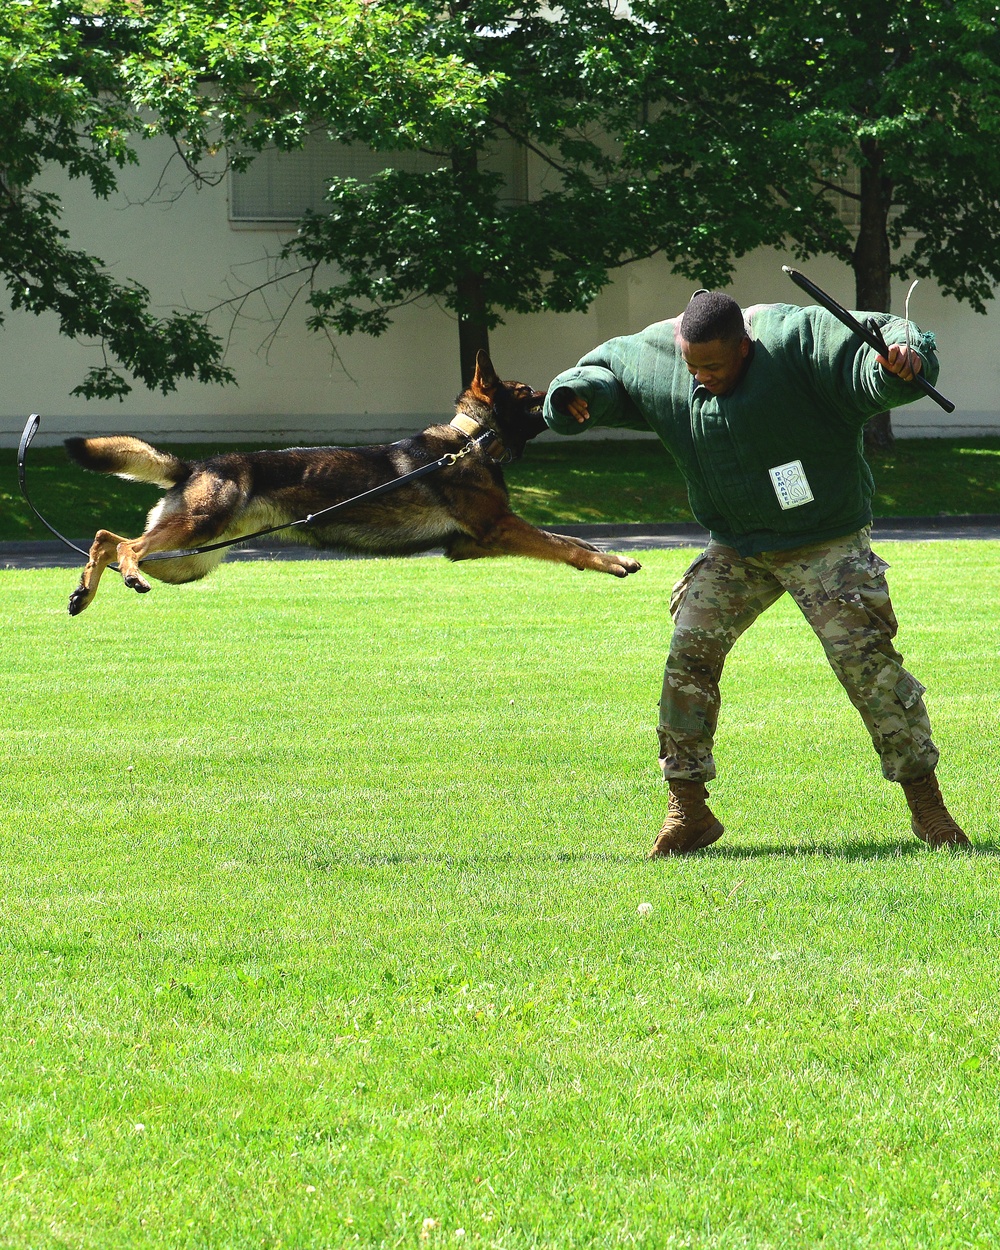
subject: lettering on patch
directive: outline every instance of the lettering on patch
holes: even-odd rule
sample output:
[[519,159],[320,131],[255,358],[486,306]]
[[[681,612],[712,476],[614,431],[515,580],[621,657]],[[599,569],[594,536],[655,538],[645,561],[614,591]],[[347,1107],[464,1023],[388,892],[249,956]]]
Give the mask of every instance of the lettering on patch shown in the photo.
[[815,500],[800,459],[770,469],[769,473],[781,508],[785,510],[800,506]]

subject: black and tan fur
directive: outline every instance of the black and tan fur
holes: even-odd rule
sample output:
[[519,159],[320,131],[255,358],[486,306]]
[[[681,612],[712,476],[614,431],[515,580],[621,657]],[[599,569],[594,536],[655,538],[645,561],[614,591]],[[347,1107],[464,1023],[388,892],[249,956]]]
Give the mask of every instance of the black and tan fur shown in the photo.
[[[224,454],[190,464],[130,436],[66,440],[67,453],[82,467],[170,488],[149,515],[145,532],[136,539],[123,538],[103,529],[97,532],[78,586],[69,599],[69,613],[77,615],[93,602],[103,570],[117,560],[126,585],[142,593],[151,589],[145,575],[174,584],[192,581],[211,573],[225,555],[223,550],[140,565],[147,555],[238,538],[309,515],[468,446],[471,435],[490,429],[498,438],[486,451],[521,456],[526,443],[545,428],[539,411],[543,395],[521,382],[501,382],[486,354],[481,352],[471,386],[459,396],[454,422],[431,426],[419,435],[388,445],[346,448],[324,447]],[[286,533],[320,548],[384,555],[407,555],[441,546],[452,561],[504,555],[526,556],[625,577],[641,566],[632,558],[601,552],[581,540],[540,531],[512,512],[501,470],[491,455],[476,447],[457,462],[369,502]]]

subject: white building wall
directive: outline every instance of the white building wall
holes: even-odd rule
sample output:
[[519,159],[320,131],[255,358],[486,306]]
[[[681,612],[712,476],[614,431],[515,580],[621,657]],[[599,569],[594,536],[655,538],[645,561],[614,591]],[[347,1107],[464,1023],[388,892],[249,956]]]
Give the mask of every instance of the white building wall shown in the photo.
[[[226,361],[237,375],[237,386],[209,387],[184,381],[167,397],[137,387],[124,402],[88,401],[69,395],[89,365],[101,362],[99,348],[61,339],[53,318],[8,312],[0,336],[4,384],[0,401],[0,445],[15,446],[28,412],[43,414],[39,443],[58,441],[70,434],[130,432],[160,440],[373,441],[401,436],[449,415],[459,382],[456,320],[430,300],[401,311],[389,333],[378,339],[359,336],[329,341],[305,330],[302,296],[277,331],[272,314],[283,311],[288,293],[271,292],[268,302],[252,298],[235,324],[224,308],[215,315],[215,329],[230,338]],[[107,203],[95,202],[85,186],[54,177],[48,188],[62,195],[72,245],[101,255],[116,277],[135,279],[149,288],[160,312],[176,306],[203,309],[244,292],[269,276],[269,262],[289,236],[277,229],[232,228],[227,215],[227,184],[180,191],[180,171],[166,144],[148,146],[143,165],[123,172],[120,193]],[[624,268],[587,314],[513,316],[492,335],[492,356],[500,373],[542,386],[600,341],[680,312],[694,284],[672,277],[665,262],[656,259]],[[958,404],[951,418],[926,398],[893,415],[898,435],[1000,434],[1000,353],[996,345],[999,310],[981,317],[923,283],[918,287],[910,310],[916,321],[937,333],[942,365],[939,388]],[[802,302],[801,294],[781,272],[781,263],[796,263],[790,255],[760,250],[741,263],[730,291],[742,304],[777,301]],[[811,277],[847,305],[853,301],[853,277],[843,265],[822,258],[803,266]],[[893,309],[901,311],[905,288],[899,283]]]

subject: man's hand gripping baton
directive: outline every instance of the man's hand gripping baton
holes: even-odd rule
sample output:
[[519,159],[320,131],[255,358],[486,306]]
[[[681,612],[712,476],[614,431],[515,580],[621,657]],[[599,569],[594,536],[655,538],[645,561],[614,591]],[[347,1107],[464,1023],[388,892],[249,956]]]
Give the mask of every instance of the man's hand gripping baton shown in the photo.
[[[888,347],[878,326],[872,322],[863,324],[825,292],[803,275],[800,271],[788,266],[782,266],[783,271],[802,289],[820,305],[830,312],[882,355],[887,357]],[[945,397],[920,374],[914,374],[912,381],[938,404],[941,408],[950,413],[955,410],[956,405]]]

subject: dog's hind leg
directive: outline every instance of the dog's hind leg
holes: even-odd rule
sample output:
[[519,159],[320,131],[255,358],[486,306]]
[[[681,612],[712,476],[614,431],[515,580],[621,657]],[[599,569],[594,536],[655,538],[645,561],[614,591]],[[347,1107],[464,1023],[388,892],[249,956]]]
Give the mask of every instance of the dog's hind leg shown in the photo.
[[[100,579],[107,567],[117,559],[125,584],[143,594],[152,588],[138,571],[138,560],[148,553],[147,534],[136,540],[125,539],[106,530],[99,530],[91,546],[88,561],[81,575],[80,583],[70,597],[69,606],[70,615],[77,615],[90,605],[96,595]],[[160,549],[170,549],[168,544]]]
[[68,608],[70,615],[78,615],[91,603],[96,594],[101,577],[106,568],[115,560],[119,545],[127,541],[104,529],[98,531],[90,549],[88,561],[82,572],[79,584],[70,597]]
[[[196,547],[201,543],[211,541],[223,533],[229,523],[231,510],[221,508],[210,520],[198,516],[182,508],[171,510],[164,508],[151,514],[152,523],[143,535],[136,539],[119,541],[116,551],[120,571],[126,586],[140,593],[146,593],[152,588],[138,567],[145,558],[155,553]],[[195,580],[204,575],[207,569],[179,558],[180,576],[163,574],[164,580],[179,582]],[[173,565],[175,561],[166,561],[163,567]]]
[[[128,540],[103,529],[96,536],[79,585],[70,597],[69,610],[71,615],[78,615],[93,601],[102,572],[116,559],[125,584],[140,593],[148,592],[151,587],[139,567],[143,559],[157,552],[192,548],[215,539],[226,531],[243,498],[239,483],[216,479],[207,484],[212,487],[211,508],[198,508],[199,497],[190,500],[190,486],[182,496],[168,495],[150,513],[146,531],[138,538]],[[171,573],[155,574],[159,578],[177,583],[199,579],[216,563],[179,560],[166,560],[161,567]],[[205,490],[200,498],[208,498]]]

